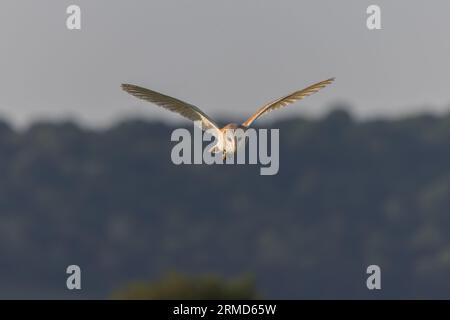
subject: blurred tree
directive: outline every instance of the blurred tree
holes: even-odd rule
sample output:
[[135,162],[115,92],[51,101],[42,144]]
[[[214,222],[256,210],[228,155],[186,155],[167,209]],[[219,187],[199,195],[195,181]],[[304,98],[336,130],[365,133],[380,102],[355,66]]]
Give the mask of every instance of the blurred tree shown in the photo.
[[[412,116],[394,121],[386,120],[357,121],[344,111],[337,109],[321,120],[291,118],[269,125],[280,130],[280,173],[271,177],[259,175],[259,165],[237,166],[175,165],[170,161],[171,147],[170,134],[174,128],[160,123],[141,121],[126,121],[104,130],[90,130],[71,123],[36,123],[25,130],[16,130],[0,119],[0,297],[11,298],[13,287],[17,298],[41,298],[61,287],[61,267],[76,262],[97,279],[82,293],[100,299],[135,274],[154,275],[174,264],[181,273],[199,266],[212,272],[232,273],[236,270],[251,270],[258,280],[258,286],[269,298],[371,298],[373,294],[366,289],[364,275],[365,266],[376,263],[386,270],[383,276],[390,287],[380,294],[385,298],[450,298],[450,292],[450,147],[450,116]],[[190,298],[255,297],[251,280],[230,281],[215,277],[194,277],[171,275],[155,283],[140,283],[117,290],[114,296],[122,298]],[[18,271],[18,266],[33,266],[29,269]]]
[[259,297],[255,290],[253,277],[247,276],[229,280],[213,275],[191,276],[171,272],[158,281],[149,283],[139,282],[131,284],[113,293],[112,299],[172,299],[195,300],[243,299],[255,299]]

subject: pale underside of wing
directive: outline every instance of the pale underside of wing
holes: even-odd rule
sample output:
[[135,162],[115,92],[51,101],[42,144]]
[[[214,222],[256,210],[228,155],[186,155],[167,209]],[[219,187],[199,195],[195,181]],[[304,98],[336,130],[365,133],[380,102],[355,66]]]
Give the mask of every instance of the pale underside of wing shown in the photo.
[[177,99],[145,88],[130,84],[122,84],[122,89],[128,93],[138,98],[155,104],[163,108],[173,112],[177,113],[186,118],[195,122],[200,121],[202,126],[203,130],[220,131],[216,123],[208,117],[205,113],[195,106]]
[[293,103],[315,93],[326,86],[330,84],[334,81],[334,77],[329,79],[325,80],[312,85],[304,89],[290,94],[286,96],[271,102],[267,104],[262,107],[255,113],[243,123],[243,126],[249,127],[255,120],[264,115],[272,111]]

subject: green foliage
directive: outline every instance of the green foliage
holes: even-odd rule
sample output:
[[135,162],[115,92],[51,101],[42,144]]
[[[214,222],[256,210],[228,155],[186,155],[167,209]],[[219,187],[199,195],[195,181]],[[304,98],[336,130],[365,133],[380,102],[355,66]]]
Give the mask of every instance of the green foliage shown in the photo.
[[[269,298],[360,298],[371,297],[364,285],[365,266],[378,263],[384,271],[383,278],[390,284],[379,294],[384,297],[450,297],[450,116],[419,116],[393,121],[383,120],[356,122],[345,111],[336,111],[321,120],[292,119],[274,123],[269,127],[280,128],[280,172],[274,176],[259,176],[259,166],[175,165],[170,161],[172,127],[157,123],[128,121],[106,130],[87,130],[70,123],[36,124],[24,131],[16,131],[0,120],[0,251],[2,270],[0,274],[0,297],[10,297],[11,291],[3,288],[16,288],[17,297],[26,299],[30,283],[35,289],[36,297],[59,288],[66,293],[61,283],[61,269],[75,262],[83,268],[84,293],[103,298],[119,285],[146,274],[150,279],[175,267],[179,272],[238,274],[250,270],[258,281],[257,286]],[[209,289],[199,288],[190,278],[176,277],[163,279],[179,289],[175,297],[210,294],[210,289],[217,296],[229,295],[228,281],[222,280],[198,280]],[[170,297],[172,292],[158,282],[138,291],[149,292],[149,297]]]
[[147,299],[151,300],[156,299],[174,299],[193,300],[198,299],[202,300],[209,299],[213,300],[224,299],[254,299],[258,297],[255,290],[253,281],[250,277],[228,280],[213,275],[195,276],[190,277],[185,275],[174,273],[167,275],[158,281],[147,283],[140,282],[131,284],[122,289],[117,290],[112,296],[115,299]]

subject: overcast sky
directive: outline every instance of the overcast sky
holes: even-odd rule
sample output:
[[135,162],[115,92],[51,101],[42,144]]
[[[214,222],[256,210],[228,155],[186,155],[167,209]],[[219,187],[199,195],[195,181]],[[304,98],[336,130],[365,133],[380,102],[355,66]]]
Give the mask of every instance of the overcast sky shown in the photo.
[[[290,1],[234,0],[219,1],[207,0],[152,1],[72,0],[2,0],[0,14],[0,115],[21,125],[37,118],[73,118],[91,125],[106,125],[123,117],[136,116],[158,119],[180,119],[165,111],[140,101],[120,91],[120,84],[126,82],[141,85],[173,96],[196,105],[212,116],[246,117],[268,101],[332,76],[337,78],[335,84],[312,97],[268,116],[269,120],[298,114],[317,116],[326,113],[337,103],[348,103],[359,117],[396,116],[422,111],[443,112],[450,109],[450,0],[395,0]],[[369,31],[366,27],[366,8],[371,4],[379,4],[382,10],[382,31]],[[82,31],[69,31],[66,27],[66,8],[71,4],[80,5],[82,12]]]

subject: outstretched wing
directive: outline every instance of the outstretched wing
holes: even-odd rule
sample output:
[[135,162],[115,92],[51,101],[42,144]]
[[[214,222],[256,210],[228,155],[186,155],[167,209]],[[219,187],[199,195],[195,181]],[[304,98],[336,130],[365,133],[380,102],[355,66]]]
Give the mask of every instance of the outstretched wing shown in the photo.
[[122,84],[122,89],[128,93],[138,98],[155,104],[170,111],[177,113],[186,118],[193,121],[201,121],[202,126],[203,130],[213,129],[218,130],[219,129],[216,123],[208,117],[205,113],[195,106],[174,98],[145,88],[130,84]]
[[265,105],[243,123],[242,125],[248,127],[257,119],[261,116],[275,110],[302,99],[318,91],[334,81],[335,78],[331,78],[312,85],[302,90],[298,91],[276,100]]

